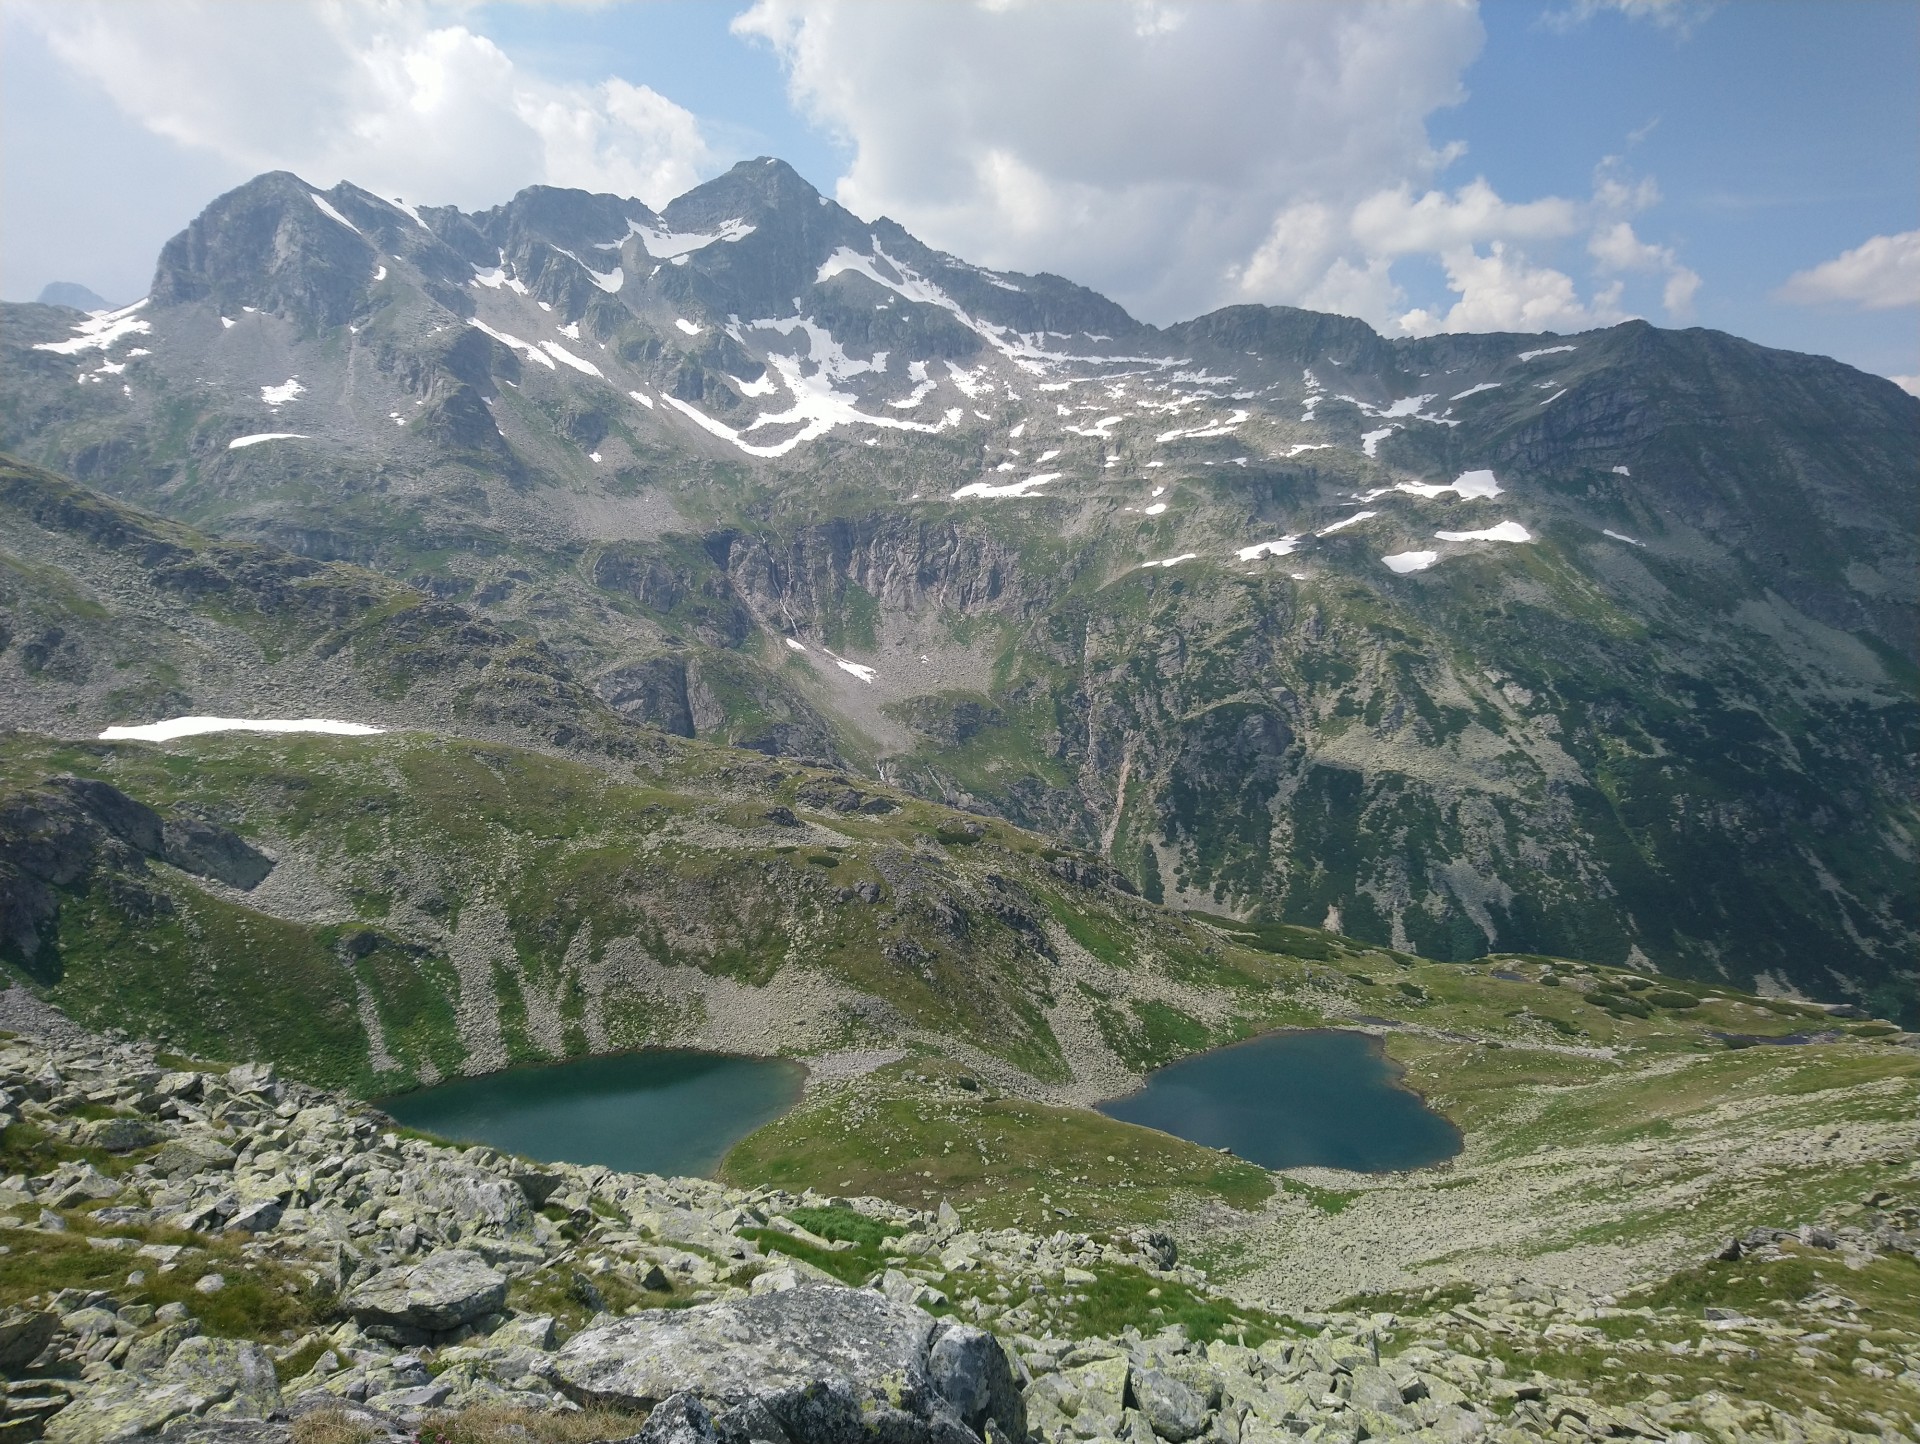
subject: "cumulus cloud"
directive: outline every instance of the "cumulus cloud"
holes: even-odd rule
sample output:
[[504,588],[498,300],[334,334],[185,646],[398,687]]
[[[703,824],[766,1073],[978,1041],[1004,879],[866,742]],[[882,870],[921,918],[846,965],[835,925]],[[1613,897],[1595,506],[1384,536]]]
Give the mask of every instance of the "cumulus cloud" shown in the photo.
[[[1427,138],[1427,116],[1464,98],[1459,77],[1483,41],[1472,5],[1218,3],[1185,7],[1057,0],[878,6],[838,0],[760,0],[735,27],[774,46],[786,65],[795,104],[853,148],[836,196],[859,214],[886,213],[941,246],[990,265],[1054,270],[1100,287],[1155,318],[1187,314],[1231,296],[1228,272],[1290,276],[1299,294],[1322,281],[1335,257],[1284,231],[1313,224],[1311,206],[1324,204],[1339,220],[1368,189],[1432,174],[1444,158]],[[1303,209],[1276,232],[1276,221],[1291,205]]]
[[1618,323],[1629,316],[1620,306],[1622,287],[1616,282],[1583,303],[1570,276],[1552,268],[1533,264],[1498,240],[1483,254],[1468,248],[1443,255],[1450,288],[1461,298],[1443,314],[1417,308],[1399,317],[1399,328],[1410,336],[1441,331],[1570,331]]
[[1776,293],[1776,299],[1798,304],[1850,304],[1863,309],[1880,310],[1920,304],[1920,230],[1876,236],[1833,259],[1793,275]]
[[1644,242],[1636,235],[1631,222],[1620,220],[1596,228],[1589,239],[1588,251],[1602,269],[1609,272],[1650,272],[1663,274],[1662,304],[1670,319],[1691,318],[1693,299],[1701,283],[1700,275],[1680,263],[1673,248]]
[[1910,394],[1920,397],[1920,375],[1893,375],[1888,378]]
[[366,0],[323,0],[313,4],[238,5],[209,0],[148,0],[138,5],[62,0],[16,7],[15,14],[41,33],[52,53],[145,127],[188,148],[209,152],[248,170],[289,169],[323,185],[342,178],[422,202],[490,205],[534,181],[611,191],[661,203],[694,183],[710,158],[695,116],[658,93],[614,78],[595,84],[558,84],[521,70],[492,40],[434,9]]
[[[1465,97],[1461,77],[1484,39],[1475,7],[1461,0],[1414,6],[1393,3],[1188,5],[1035,0],[873,6],[853,0],[758,0],[734,31],[772,46],[785,63],[794,104],[847,143],[852,155],[836,196],[860,215],[888,214],[935,245],[997,268],[1056,271],[1099,288],[1151,320],[1169,320],[1235,301],[1283,302],[1360,316],[1388,331],[1536,323],[1578,327],[1620,318],[1623,273],[1663,275],[1671,311],[1684,311],[1698,280],[1659,246],[1621,266],[1579,252],[1577,237],[1653,204],[1658,189],[1604,169],[1591,197],[1504,198],[1483,178],[1448,189],[1434,183],[1462,151],[1433,144],[1428,120]],[[1438,260],[1454,293],[1448,305],[1410,308],[1396,263],[1415,256]],[[1592,273],[1585,298],[1557,252],[1567,250]]]

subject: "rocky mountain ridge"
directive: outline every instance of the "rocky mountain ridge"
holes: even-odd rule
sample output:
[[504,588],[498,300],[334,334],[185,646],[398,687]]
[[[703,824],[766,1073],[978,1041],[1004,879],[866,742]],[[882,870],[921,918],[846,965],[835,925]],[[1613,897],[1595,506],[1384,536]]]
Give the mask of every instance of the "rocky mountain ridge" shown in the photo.
[[[1366,941],[1453,959],[1499,950],[1571,954],[1900,1011],[1912,1008],[1914,812],[1901,778],[1915,751],[1913,477],[1920,404],[1876,378],[1714,334],[1629,324],[1577,337],[1449,336],[1388,342],[1354,320],[1243,306],[1159,331],[1063,279],[987,272],[845,212],[775,160],[748,162],[655,213],[637,202],[540,188],[476,216],[268,175],[219,200],[167,248],[146,301],[93,319],[47,307],[10,307],[0,346],[0,444],[215,534],[368,565],[540,647],[635,723],[869,775],[1099,851],[1150,895],[1248,917],[1335,927]],[[20,648],[18,722],[53,727],[68,694]],[[132,720],[91,699],[87,722]]]

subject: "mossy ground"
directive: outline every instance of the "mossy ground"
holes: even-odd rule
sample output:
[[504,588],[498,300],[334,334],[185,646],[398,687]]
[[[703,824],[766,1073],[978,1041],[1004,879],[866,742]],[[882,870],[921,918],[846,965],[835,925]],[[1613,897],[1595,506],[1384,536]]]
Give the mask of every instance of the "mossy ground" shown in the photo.
[[969,1091],[951,1086],[955,1069],[911,1060],[821,1094],[738,1144],[721,1166],[723,1179],[844,1195],[874,1195],[919,1207],[950,1201],[977,1227],[1107,1229],[1157,1221],[1195,1200],[1214,1200],[1240,1209],[1257,1205],[1272,1189],[1265,1170],[1165,1134],[1112,1120],[1091,1111]]

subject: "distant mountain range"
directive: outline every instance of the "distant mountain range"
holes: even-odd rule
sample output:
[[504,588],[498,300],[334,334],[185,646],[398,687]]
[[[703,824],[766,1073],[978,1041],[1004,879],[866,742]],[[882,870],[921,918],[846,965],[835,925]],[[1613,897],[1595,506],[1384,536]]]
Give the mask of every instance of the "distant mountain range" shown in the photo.
[[756,159],[653,211],[634,200],[538,187],[477,215],[269,173],[218,199],[161,253],[149,296],[116,312],[43,303],[0,309],[0,446],[25,462],[0,474],[0,722],[60,738],[187,711],[332,716],[466,733],[606,760],[654,754],[668,733],[795,760],[1026,826],[1103,857],[1148,900],[1317,928],[1447,961],[1500,952],[1561,954],[1845,1002],[1920,1022],[1915,753],[1920,734],[1920,398],[1836,362],[1636,321],[1576,336],[1477,334],[1388,341],[1355,319],[1246,305],[1157,329],[1067,279],[988,271],[847,212],[777,160]]

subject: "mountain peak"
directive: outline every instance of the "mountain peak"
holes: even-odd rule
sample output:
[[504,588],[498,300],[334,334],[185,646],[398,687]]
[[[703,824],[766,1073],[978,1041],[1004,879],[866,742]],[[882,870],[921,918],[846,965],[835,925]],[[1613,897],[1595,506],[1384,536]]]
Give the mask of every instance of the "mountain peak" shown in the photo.
[[[163,248],[150,292],[156,304],[178,304],[212,298],[225,309],[248,306],[292,316],[309,325],[342,325],[355,308],[361,288],[375,266],[375,249],[361,227],[326,194],[290,171],[266,172],[217,198]],[[370,194],[350,187],[353,196],[375,200]]]
[[62,306],[83,311],[95,311],[109,308],[110,303],[89,288],[79,283],[68,281],[56,281],[45,286],[37,298],[37,304]]

